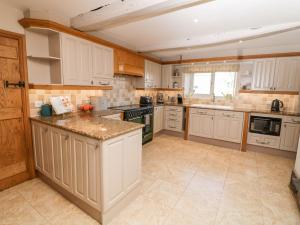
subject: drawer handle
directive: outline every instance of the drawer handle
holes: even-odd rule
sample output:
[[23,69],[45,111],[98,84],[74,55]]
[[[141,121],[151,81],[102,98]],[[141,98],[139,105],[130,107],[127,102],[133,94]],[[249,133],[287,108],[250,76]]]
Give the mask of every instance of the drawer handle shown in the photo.
[[176,127],[170,126],[168,127],[171,128],[176,129]]
[[178,121],[175,119],[169,119],[169,121]]
[[256,140],[256,143],[267,145],[271,143],[269,142],[265,142]]
[[175,114],[168,114],[171,116],[178,116]]

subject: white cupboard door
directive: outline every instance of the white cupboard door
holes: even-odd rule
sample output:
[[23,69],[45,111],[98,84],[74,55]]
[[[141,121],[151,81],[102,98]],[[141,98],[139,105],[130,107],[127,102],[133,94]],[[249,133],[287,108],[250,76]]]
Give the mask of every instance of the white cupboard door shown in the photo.
[[300,91],[300,75],[299,77],[300,71],[300,58],[298,57],[292,57],[290,58],[278,58],[276,64],[275,82],[274,83],[275,90],[280,91]]
[[141,173],[142,148],[142,133],[139,129],[139,131],[132,133],[131,133],[126,137],[125,141],[124,146],[127,146],[124,149],[124,181],[124,188],[125,192],[128,192],[135,188],[140,181]]
[[87,168],[86,161],[86,147],[85,138],[81,136],[77,135],[74,135],[72,139],[72,143],[73,165],[73,184],[74,194],[78,197],[84,200],[85,200],[87,190],[86,189],[86,166]]
[[61,184],[62,178],[62,164],[61,145],[61,135],[60,130],[52,128],[51,130],[52,140],[53,158],[53,179],[56,183]]
[[172,88],[172,75],[173,71],[172,69],[172,65],[163,65],[162,68],[162,76],[161,74],[162,80],[162,88]]
[[154,108],[154,133],[156,133],[162,130],[163,128],[163,113],[164,115],[163,107],[159,106],[155,107]]
[[243,124],[243,120],[239,118],[230,118],[229,121],[227,128],[227,141],[238,143],[241,143],[242,136]]
[[100,194],[101,190],[100,183],[101,170],[100,163],[100,146],[99,141],[95,140],[87,139],[86,144],[86,161],[87,169],[86,174],[87,188],[86,200],[92,205],[99,209],[100,209],[101,206],[100,201]]
[[252,87],[253,90],[272,90],[274,86],[274,82],[275,70],[276,60],[274,59],[257,59],[259,60],[255,60],[254,65]]
[[199,132],[199,136],[203,137],[212,138],[213,138],[213,116],[203,115],[200,116]]
[[190,117],[190,126],[189,131],[190,135],[199,136],[200,136],[200,128],[201,116],[196,114],[191,114]]
[[50,178],[52,178],[53,167],[52,163],[53,163],[52,143],[51,138],[51,127],[49,127],[45,125],[41,125],[40,127],[42,148],[43,160],[43,168],[42,172],[47,176]]
[[95,45],[93,47],[93,77],[96,78],[102,78],[104,73],[105,65],[103,60],[104,56],[103,48],[101,46]]
[[43,168],[43,155],[42,148],[40,126],[38,123],[33,122],[32,124],[33,138],[34,155],[35,157],[35,168],[41,172],[42,172]]
[[214,119],[214,138],[217,139],[222,140],[226,140],[227,136],[227,131],[229,123],[229,122],[228,118],[221,116],[215,116]]
[[78,44],[78,39],[68,35],[62,35],[62,56],[63,78],[64,84],[71,85],[76,85],[80,84],[80,77],[79,79],[80,73],[80,67],[79,69],[80,63],[80,56]]
[[113,67],[113,49],[109,48],[103,48],[103,56],[104,66],[104,70],[103,77],[108,79],[112,79],[114,74]]
[[123,156],[124,142],[124,137],[120,137],[107,141],[103,143],[102,156],[103,167],[102,172],[103,197],[104,211],[115,204],[118,200],[122,198],[124,194],[123,183],[123,172],[124,166],[123,162],[124,154]]
[[84,41],[79,41],[78,43],[80,63],[79,66],[80,80],[80,84],[83,85],[92,85],[92,76],[93,72],[92,63],[92,47],[91,43]]
[[297,150],[298,143],[300,131],[300,126],[299,124],[285,123],[282,128],[281,132],[280,141],[280,149],[283,150],[296,152]]
[[163,130],[163,128],[164,124],[163,126],[164,120],[164,107],[160,107],[158,108],[159,110],[158,109],[159,115],[159,124],[158,122],[159,126],[159,131]]

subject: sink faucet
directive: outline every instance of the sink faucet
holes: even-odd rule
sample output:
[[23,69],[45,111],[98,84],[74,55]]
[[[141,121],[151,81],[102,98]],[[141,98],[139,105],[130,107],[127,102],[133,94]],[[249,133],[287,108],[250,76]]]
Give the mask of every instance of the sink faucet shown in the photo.
[[215,94],[212,94],[211,102],[212,101],[214,104],[216,99],[216,98]]

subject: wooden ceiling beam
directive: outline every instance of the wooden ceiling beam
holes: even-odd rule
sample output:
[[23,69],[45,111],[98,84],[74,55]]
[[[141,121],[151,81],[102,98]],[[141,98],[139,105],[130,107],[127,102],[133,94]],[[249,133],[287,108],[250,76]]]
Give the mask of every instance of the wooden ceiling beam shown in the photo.
[[86,32],[97,31],[107,29],[150,18],[183,9],[210,2],[216,0],[157,0],[153,1],[143,0],[126,0],[128,1],[114,3],[104,6],[97,10],[88,12],[84,14],[81,14],[71,19],[71,25],[75,28]]

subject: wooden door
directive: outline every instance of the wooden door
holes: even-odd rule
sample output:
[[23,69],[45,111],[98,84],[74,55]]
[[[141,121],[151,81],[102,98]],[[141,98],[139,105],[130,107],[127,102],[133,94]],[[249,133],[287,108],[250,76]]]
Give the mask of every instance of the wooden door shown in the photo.
[[[28,117],[29,112],[28,97],[27,71],[25,43],[25,39],[23,35],[17,34],[10,32],[0,30],[0,191],[23,181],[34,176],[34,171],[31,138],[31,132]],[[10,83],[16,83],[20,81],[25,81],[25,88],[13,88],[10,86],[6,89],[3,81],[7,81]]]

